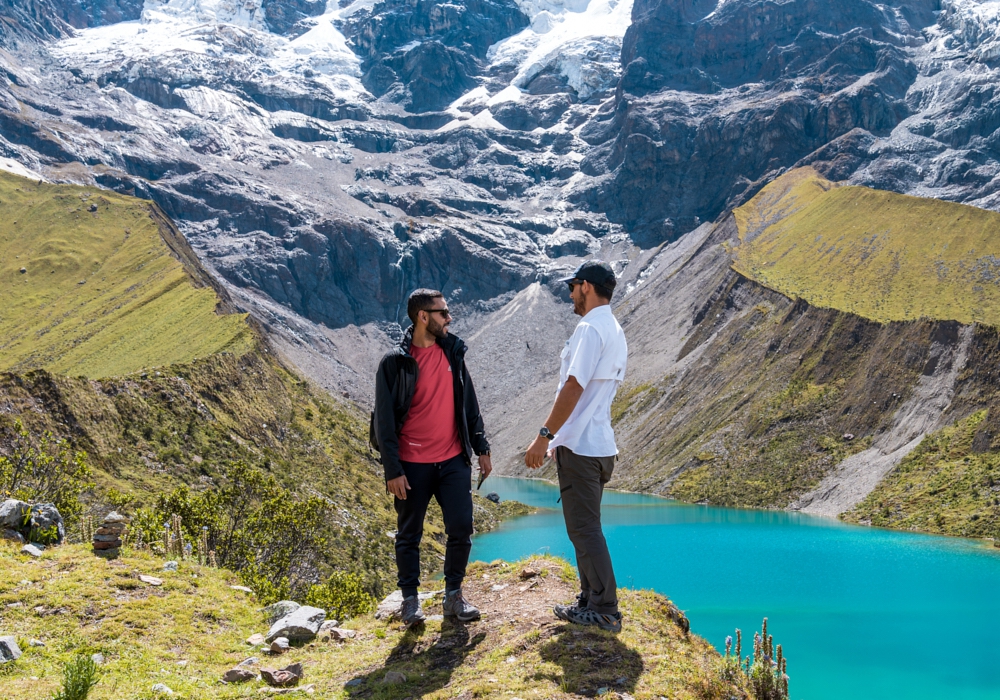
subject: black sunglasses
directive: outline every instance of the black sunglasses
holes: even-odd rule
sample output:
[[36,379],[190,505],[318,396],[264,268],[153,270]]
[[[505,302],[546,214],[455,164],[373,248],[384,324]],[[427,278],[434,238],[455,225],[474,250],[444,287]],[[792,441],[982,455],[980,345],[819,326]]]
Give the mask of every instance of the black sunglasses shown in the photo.
[[582,284],[583,282],[584,281],[573,279],[575,280],[571,280],[567,281],[567,284],[571,290],[576,285]]
[[447,309],[424,309],[428,313],[440,313],[443,317],[447,318],[451,318],[451,312]]

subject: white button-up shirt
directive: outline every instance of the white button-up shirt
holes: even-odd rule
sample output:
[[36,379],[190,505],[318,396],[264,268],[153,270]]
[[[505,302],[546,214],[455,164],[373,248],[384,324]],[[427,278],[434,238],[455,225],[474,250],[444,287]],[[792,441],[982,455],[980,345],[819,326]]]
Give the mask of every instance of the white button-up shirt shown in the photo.
[[618,452],[611,423],[611,404],[625,374],[627,359],[627,345],[623,330],[607,304],[593,309],[582,318],[561,353],[560,383],[557,392],[561,390],[570,376],[574,377],[584,391],[569,418],[551,442],[551,447],[565,446],[576,454],[593,457],[615,456]]

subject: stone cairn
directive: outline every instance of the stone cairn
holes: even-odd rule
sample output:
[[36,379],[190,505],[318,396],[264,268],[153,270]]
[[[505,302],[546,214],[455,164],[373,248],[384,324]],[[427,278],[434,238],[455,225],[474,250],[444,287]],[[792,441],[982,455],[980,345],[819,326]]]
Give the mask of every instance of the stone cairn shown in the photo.
[[93,533],[92,540],[95,554],[109,558],[114,558],[118,556],[123,543],[127,527],[131,520],[113,511],[105,517],[101,526]]

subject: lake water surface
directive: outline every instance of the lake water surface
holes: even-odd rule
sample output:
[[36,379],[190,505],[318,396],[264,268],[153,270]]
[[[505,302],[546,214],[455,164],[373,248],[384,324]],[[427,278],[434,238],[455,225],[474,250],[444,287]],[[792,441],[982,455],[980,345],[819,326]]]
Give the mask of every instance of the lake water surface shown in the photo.
[[[682,504],[651,496],[606,492],[601,514],[620,586],[654,589],[670,597],[691,618],[692,630],[723,650],[725,637],[739,627],[744,632],[744,654],[752,650],[752,635],[767,615],[770,631],[788,656],[791,696],[796,700],[903,699],[1000,700],[1000,550],[972,541],[850,526],[834,520],[786,512],[729,509]],[[513,560],[543,551],[576,562],[566,534],[556,488],[546,482],[492,477],[482,489],[547,510],[505,522],[498,530],[474,538],[474,560]]]

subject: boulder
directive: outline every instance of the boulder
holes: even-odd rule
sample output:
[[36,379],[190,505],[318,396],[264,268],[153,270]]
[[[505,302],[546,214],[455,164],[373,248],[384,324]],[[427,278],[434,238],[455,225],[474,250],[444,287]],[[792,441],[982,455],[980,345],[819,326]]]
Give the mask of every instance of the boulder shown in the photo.
[[31,544],[27,544],[21,549],[21,553],[29,555],[35,558],[38,558],[42,556],[42,550],[38,546]]
[[245,668],[233,668],[224,673],[221,679],[227,683],[241,683],[250,681],[256,679],[257,674]]
[[269,605],[264,608],[264,613],[269,624],[273,624],[284,617],[301,607],[299,603],[292,601],[285,600]]
[[500,504],[500,498],[498,494],[494,492],[489,492],[485,498],[495,504]]
[[271,654],[281,654],[289,650],[290,648],[289,640],[285,637],[279,637],[271,642],[270,648]]
[[32,542],[40,542],[44,544],[61,544],[65,538],[65,528],[62,516],[54,505],[42,503],[31,506],[28,540]]
[[15,661],[23,654],[17,644],[14,636],[0,636],[0,664]]
[[268,669],[261,669],[261,678],[269,685],[273,687],[287,687],[297,685],[304,675],[303,669],[301,663],[297,663],[280,670]]
[[280,637],[285,637],[292,641],[308,641],[315,638],[326,616],[326,612],[322,609],[310,606],[302,606],[289,613],[274,623],[266,636],[266,640],[271,642]]
[[14,499],[8,499],[0,503],[0,529],[8,529],[19,531],[27,524],[27,519],[30,507],[27,503]]

